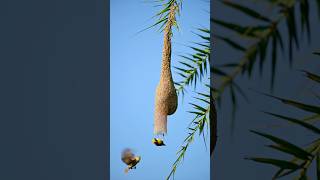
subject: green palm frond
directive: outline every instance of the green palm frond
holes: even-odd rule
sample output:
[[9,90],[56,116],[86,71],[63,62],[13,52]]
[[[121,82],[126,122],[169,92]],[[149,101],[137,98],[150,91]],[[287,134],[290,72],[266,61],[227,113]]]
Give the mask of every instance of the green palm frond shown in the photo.
[[271,22],[271,20],[267,17],[256,11],[247,7],[243,6],[239,4],[234,3],[229,1],[222,1],[222,3],[241,12],[251,17],[252,18],[253,18],[263,21],[267,22]]
[[[279,168],[277,172],[274,174],[273,179],[275,179],[286,176],[293,173],[297,173],[297,179],[307,179],[308,177],[307,173],[310,168],[310,165],[315,161],[317,165],[317,178],[320,179],[320,162],[319,158],[320,148],[320,128],[313,124],[304,120],[311,118],[309,116],[306,118],[294,118],[283,115],[268,112],[264,112],[270,115],[279,119],[303,128],[308,131],[313,132],[317,137],[312,143],[306,142],[310,144],[306,147],[301,147],[294,144],[288,141],[275,136],[257,131],[250,131],[256,134],[270,140],[276,144],[269,145],[267,146],[282,153],[292,156],[290,160],[275,159],[269,158],[262,158],[258,157],[246,158],[246,159],[255,161],[261,163],[270,164]],[[282,102],[282,103],[301,110],[316,116],[319,117],[320,113],[320,104],[316,105],[312,105],[292,100],[269,95],[269,96]],[[305,71],[304,71],[307,77],[317,83],[320,83],[318,75]],[[306,141],[309,141],[309,138],[306,138]]]
[[312,80],[316,82],[320,83],[320,76],[317,75],[306,71],[303,72],[305,72],[307,77]]
[[[163,31],[166,24],[167,24],[171,6],[175,6],[175,13],[176,15],[180,15],[180,11],[182,7],[182,0],[159,0],[157,1],[153,1],[151,2],[157,4],[154,6],[159,7],[157,6],[161,7],[161,8],[158,13],[157,13],[151,18],[155,18],[157,19],[155,23],[144,29],[138,32],[139,33],[140,33],[151,28],[159,26],[158,31],[162,32]],[[178,29],[179,29],[179,26],[176,19],[175,19],[172,25]]]
[[176,69],[177,73],[182,79],[181,81],[177,82],[175,82],[176,88],[176,90],[178,94],[180,93],[184,94],[185,90],[186,87],[192,85],[193,83],[193,87],[196,88],[197,82],[201,81],[204,76],[207,75],[208,67],[210,56],[210,32],[208,29],[200,28],[196,30],[198,30],[197,36],[199,36],[205,42],[199,43],[193,43],[193,45],[188,47],[193,51],[193,53],[186,55],[180,55],[181,61],[179,61],[179,66],[177,67],[173,67]]
[[210,117],[210,94],[202,93],[197,92],[198,97],[194,97],[194,99],[198,102],[196,103],[190,103],[190,106],[191,104],[193,110],[188,112],[194,115],[194,118],[189,125],[188,130],[189,130],[188,135],[184,140],[182,145],[177,153],[178,158],[176,160],[173,164],[172,169],[167,178],[167,180],[171,178],[173,178],[178,166],[183,160],[187,151],[188,148],[193,141],[197,132],[201,135],[202,135],[205,145],[206,143],[206,139],[204,134],[204,130],[209,131]]
[[[179,55],[183,59],[179,63],[177,67],[175,67],[177,73],[182,79],[181,81],[175,82],[177,94],[182,94],[183,97],[185,91],[188,86],[191,86],[195,89],[200,82],[202,86],[210,87],[202,82],[203,79],[210,79],[207,72],[209,68],[210,52],[210,30],[205,28],[197,28],[198,33],[193,33],[198,36],[203,42],[196,42],[189,46],[193,53],[186,55]],[[192,107],[193,110],[189,111],[188,112],[194,115],[194,119],[191,122],[188,128],[189,131],[187,136],[183,142],[183,144],[178,152],[178,157],[173,164],[171,171],[168,176],[167,179],[173,178],[178,166],[182,161],[189,146],[193,141],[196,132],[199,132],[199,136],[203,135],[202,136],[206,147],[206,143],[205,132],[209,133],[209,128],[211,129],[213,123],[211,122],[213,117],[212,114],[212,106],[209,105],[214,103],[210,101],[213,100],[209,89],[208,94],[204,93],[197,93],[195,99],[199,103],[189,103]],[[212,155],[214,142],[213,141],[212,146],[210,142],[210,153]],[[210,135],[210,141],[212,142],[213,139]]]
[[[222,19],[212,18],[211,20],[215,25],[223,28],[236,35],[233,39],[228,35],[215,33],[214,37],[218,40],[227,44],[230,49],[240,52],[241,56],[237,61],[230,63],[219,65],[214,64],[211,72],[216,75],[216,83],[214,87],[214,98],[219,102],[223,93],[228,89],[230,90],[228,94],[231,98],[233,104],[233,108],[237,107],[235,103],[237,102],[234,97],[235,96],[241,93],[235,93],[234,89],[234,85],[238,76],[248,75],[249,78],[251,78],[255,68],[259,68],[260,75],[262,75],[265,68],[265,64],[269,61],[271,65],[270,91],[273,90],[276,78],[276,72],[279,53],[288,56],[290,66],[292,65],[294,49],[299,49],[302,40],[301,40],[300,36],[307,35],[309,40],[311,36],[310,27],[310,0],[277,0],[265,1],[266,4],[270,3],[277,14],[271,15],[266,15],[259,10],[251,8],[245,4],[234,1],[225,1],[221,0],[222,5],[236,11],[245,17],[253,19],[255,23],[254,25],[244,25],[240,22],[234,22],[234,19]],[[288,37],[288,41],[284,41],[286,34]],[[284,42],[288,42],[289,43],[285,46]],[[282,27],[286,25],[286,29]],[[270,57],[266,55],[270,53]],[[317,1],[318,5],[320,4],[318,0]],[[318,10],[320,13],[320,8]]]

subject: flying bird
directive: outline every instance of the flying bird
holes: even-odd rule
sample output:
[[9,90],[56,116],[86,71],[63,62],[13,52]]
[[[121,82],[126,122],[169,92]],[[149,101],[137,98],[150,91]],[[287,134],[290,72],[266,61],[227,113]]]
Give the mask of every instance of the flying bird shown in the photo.
[[152,143],[156,145],[157,146],[165,146],[164,142],[162,142],[164,141],[158,138],[153,138],[152,141]]
[[127,165],[127,168],[125,168],[125,173],[129,173],[127,172],[131,169],[136,169],[136,165],[140,162],[141,158],[141,156],[135,156],[132,151],[131,149],[127,148],[124,150],[123,151],[121,156],[121,160]]

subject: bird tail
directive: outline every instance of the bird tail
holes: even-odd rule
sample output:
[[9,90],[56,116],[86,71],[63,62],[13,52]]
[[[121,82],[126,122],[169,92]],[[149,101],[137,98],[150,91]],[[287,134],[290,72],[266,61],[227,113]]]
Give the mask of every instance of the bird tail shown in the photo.
[[126,167],[124,171],[125,173],[126,174],[127,174],[129,170],[128,166],[127,169]]

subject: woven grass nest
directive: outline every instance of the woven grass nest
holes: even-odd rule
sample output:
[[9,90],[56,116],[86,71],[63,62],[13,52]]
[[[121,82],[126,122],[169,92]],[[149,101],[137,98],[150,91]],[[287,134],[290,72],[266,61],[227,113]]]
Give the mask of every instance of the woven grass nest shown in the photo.
[[162,56],[162,63],[161,70],[160,81],[156,89],[155,101],[154,124],[154,134],[167,134],[167,116],[174,114],[177,108],[178,104],[178,99],[172,76],[171,69],[171,44],[172,26],[175,19],[175,6],[173,5],[170,10],[168,21],[164,30],[164,40]]

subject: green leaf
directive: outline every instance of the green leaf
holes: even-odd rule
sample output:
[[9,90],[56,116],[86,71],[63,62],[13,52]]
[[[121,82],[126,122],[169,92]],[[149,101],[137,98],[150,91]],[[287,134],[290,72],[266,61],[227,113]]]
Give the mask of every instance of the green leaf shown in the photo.
[[195,63],[197,62],[193,59],[184,55],[179,55],[180,57],[193,62]]
[[260,76],[262,75],[263,71],[263,67],[266,57],[266,53],[268,46],[269,38],[263,38],[258,45],[259,47],[259,53],[260,57],[259,70]]
[[318,11],[319,19],[320,17],[320,0],[316,0]]
[[200,115],[201,116],[205,114],[203,112],[193,111],[186,111],[193,114]]
[[199,56],[200,55],[205,56],[209,54],[210,52],[205,50],[190,46],[189,45],[190,48],[198,52],[200,52]]
[[289,29],[290,27],[289,31],[291,32],[289,32],[292,36],[292,37],[294,40],[297,47],[298,49],[299,47],[299,43],[297,34],[296,29],[297,29],[296,27],[295,16],[294,7],[290,7],[292,8],[289,8],[289,13],[288,17]]
[[290,149],[289,148],[278,145],[268,145],[268,147],[269,147],[276,150],[289,154],[293,155],[294,156],[300,158],[298,159],[308,160],[309,158],[309,156],[302,155],[299,153],[295,151],[293,151]]
[[176,69],[184,73],[189,74],[190,72],[190,70],[185,69],[177,67],[173,67]]
[[210,98],[210,95],[208,94],[200,93],[196,93],[199,95],[203,96],[207,98]]
[[163,17],[163,18],[157,21],[157,22],[150,26],[138,32],[139,33],[140,33],[146,30],[158,25],[158,24],[163,23],[165,24],[168,19],[167,17]]
[[310,124],[300,120],[284,116],[275,114],[274,113],[266,112],[264,113],[271,115],[275,117],[277,117],[284,120],[288,121],[292,123],[294,123],[303,127],[314,132],[315,133],[320,134],[320,129]]
[[199,135],[201,135],[202,131],[203,133],[205,123],[204,122],[204,121],[206,117],[204,115],[201,121],[199,121]]
[[232,23],[231,23],[216,19],[212,19],[213,22],[221,26],[230,30],[238,33],[238,34],[250,37],[258,37],[257,34],[259,32],[261,32],[268,29],[270,27],[266,26],[249,26],[245,27]]
[[196,33],[194,33],[194,34],[207,41],[210,42],[210,37],[208,36],[204,36],[200,34]]
[[271,63],[272,61],[271,66],[271,90],[273,90],[274,85],[274,81],[276,73],[276,64],[277,60],[276,62],[277,56],[277,39],[276,37],[278,36],[273,35],[272,38],[272,59]]
[[275,31],[275,34],[280,45],[280,47],[283,53],[284,49],[284,46],[282,38],[280,33],[277,28]]
[[205,28],[198,28],[198,30],[203,32],[206,33],[210,34],[210,30]]
[[185,65],[185,66],[191,68],[195,68],[193,66],[185,62],[181,61],[179,61],[180,64]]
[[296,170],[300,168],[300,166],[294,163],[283,160],[274,159],[268,158],[256,158],[252,157],[254,158],[247,158],[245,159],[250,160],[261,163],[268,164],[279,167],[279,168],[288,169],[294,169]]
[[317,75],[306,71],[304,71],[309,79],[310,79],[316,82],[320,83],[320,76]]
[[216,68],[213,68],[211,69],[212,73],[223,76],[228,76],[228,74],[221,70]]
[[[285,172],[285,169],[279,169],[283,171],[279,171],[276,173],[283,172],[281,175],[281,173],[277,175],[277,178],[280,178],[286,176],[295,172],[296,172],[297,169],[287,170]],[[275,179],[274,177],[273,179]]]
[[193,103],[188,103],[194,106],[194,108],[195,108],[203,112],[206,112],[206,109],[198,105]]
[[300,173],[298,177],[297,176],[296,180],[308,180],[307,173],[307,169],[303,169]]
[[235,127],[235,114],[237,106],[237,101],[235,93],[233,86],[232,84],[230,87],[230,92],[232,105],[231,116],[232,116],[231,119],[231,135],[233,135]]
[[[281,177],[288,175],[296,171],[294,170],[292,170],[285,172],[285,169],[279,169],[275,174],[272,179],[280,178]],[[319,140],[316,140],[307,147],[306,146],[306,151],[310,153],[311,153],[317,149],[319,145]],[[290,162],[293,162],[294,163],[298,161],[298,158],[294,157]]]
[[194,97],[195,99],[199,100],[208,104],[209,104],[211,103],[207,100],[202,98]]
[[231,39],[216,35],[215,37],[218,39],[222,40],[223,41],[232,47],[237,50],[243,51],[247,50],[246,49],[234,41],[231,40]]
[[228,6],[238,10],[241,11],[241,12],[246,14],[253,18],[254,18],[264,21],[269,22],[272,21],[268,18],[262,15],[256,11],[255,11],[244,6],[242,6],[238,4],[228,1],[223,1],[224,4]]
[[192,131],[195,131],[195,129],[193,128],[188,128]]
[[258,47],[254,47],[249,53],[247,56],[247,57],[249,60],[248,64],[247,65],[247,69],[249,77],[251,77],[252,72],[254,64],[255,64],[257,58],[255,57],[257,57]]
[[290,100],[282,98],[281,98],[274,96],[266,94],[264,95],[272,97],[281,101],[285,104],[298,108],[302,110],[303,110],[314,113],[320,114],[320,107],[315,106],[311,105],[309,105],[295,101]]
[[249,99],[244,92],[240,87],[241,86],[237,85],[234,81],[232,85],[236,88],[234,89],[238,91],[236,92],[240,92],[239,93],[244,99],[247,103],[249,103]]
[[309,4],[308,0],[301,0],[300,3],[300,10],[301,22],[302,34],[304,31],[304,27],[306,27],[307,31],[308,41],[310,41],[310,30],[309,13]]
[[266,138],[274,142],[280,146],[281,146],[282,149],[286,149],[291,154],[302,159],[310,159],[308,158],[313,156],[312,155],[299,147],[289,142],[274,136],[267,134],[251,130],[251,132],[255,133],[256,134]]
[[289,40],[289,46],[288,44],[289,50],[289,55],[290,65],[292,64],[293,54],[293,42],[292,42],[294,39],[297,48],[299,47],[297,35],[296,30],[295,19],[294,8],[293,7],[287,8],[287,21],[286,19],[288,32]]
[[315,121],[315,120],[319,120],[320,118],[320,114],[313,114],[315,115],[308,116],[302,119],[302,121],[307,122],[311,122],[311,123]]
[[209,45],[195,42],[192,42],[195,44],[206,48],[210,48],[210,43]]

